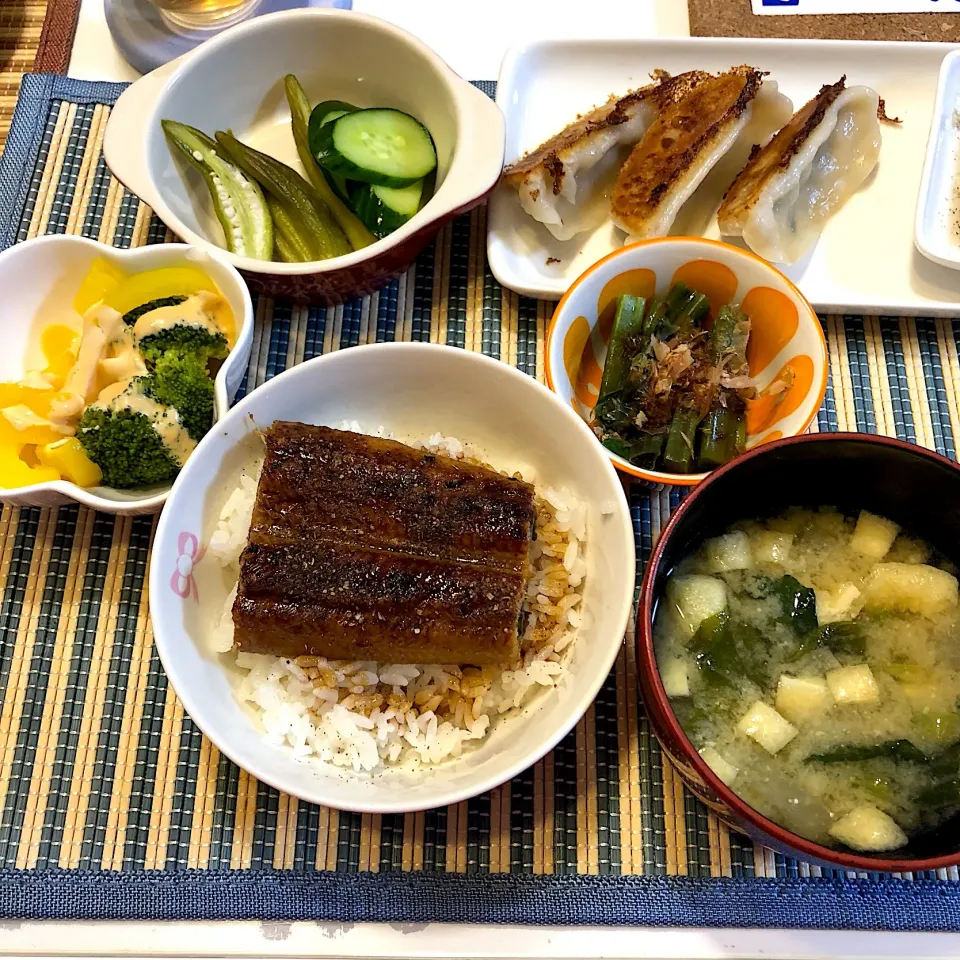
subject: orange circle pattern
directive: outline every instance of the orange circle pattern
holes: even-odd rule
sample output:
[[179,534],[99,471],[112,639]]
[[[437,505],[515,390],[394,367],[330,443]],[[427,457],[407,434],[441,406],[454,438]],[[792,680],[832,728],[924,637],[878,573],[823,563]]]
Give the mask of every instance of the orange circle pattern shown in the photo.
[[[649,269],[631,269],[615,276],[604,285],[597,302],[597,320],[592,328],[587,317],[578,315],[565,334],[563,346],[564,368],[576,398],[570,402],[586,418],[595,405],[598,396],[604,359],[612,328],[616,298],[624,293],[649,299],[656,291],[656,273]],[[767,286],[756,286],[747,291],[739,306],[751,319],[748,360],[751,377],[760,375],[792,340],[800,326],[797,306],[784,294]],[[748,446],[769,442],[782,436],[782,431],[770,429],[801,407],[814,385],[815,365],[812,357],[801,352],[785,362],[771,381],[773,389],[768,388],[748,403],[747,418]],[[711,301],[711,318],[720,307],[734,300],[738,284],[736,274],[724,264],[709,259],[696,259],[683,264],[674,272],[671,282],[681,282],[703,293]]]

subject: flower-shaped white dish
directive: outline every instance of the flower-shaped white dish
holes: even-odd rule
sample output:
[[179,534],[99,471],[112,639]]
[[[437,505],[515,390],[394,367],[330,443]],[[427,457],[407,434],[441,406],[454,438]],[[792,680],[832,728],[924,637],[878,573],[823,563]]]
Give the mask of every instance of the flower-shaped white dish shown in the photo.
[[[628,506],[619,480],[607,456],[582,419],[541,384],[505,363],[454,348],[417,342],[360,346],[313,359],[286,371],[244,398],[201,442],[176,481],[157,530],[151,562],[150,603],[156,646],[168,676],[189,715],[226,756],[261,780],[302,799],[342,809],[383,813],[409,811],[445,805],[475,796],[512,777],[544,755],[574,726],[602,686],[621,646],[632,601],[635,575],[634,541]],[[235,654],[213,652],[236,575],[227,574],[210,542],[225,502],[238,489],[241,473],[250,476],[263,447],[255,433],[278,419],[333,426],[352,420],[371,433],[382,426],[402,443],[440,434],[471,444],[483,461],[508,472],[521,471],[540,489],[566,490],[586,507],[584,566],[579,634],[570,645],[566,680],[525,700],[519,712],[500,715],[483,738],[466,746],[461,756],[415,770],[384,765],[362,774],[316,760],[297,761],[290,746],[272,742],[234,693],[240,682]]]
[[312,105],[335,97],[365,107],[384,106],[410,113],[427,127],[435,143],[438,161],[436,191],[419,212],[387,237],[343,256],[309,263],[271,262],[225,253],[226,260],[241,269],[254,290],[306,300],[336,302],[376,289],[405,269],[443,223],[480,202],[498,181],[503,161],[504,125],[500,110],[486,95],[453,72],[438,55],[412,35],[376,17],[334,9],[301,9],[259,17],[227,31],[136,82],[120,97],[111,115],[104,139],[104,156],[113,174],[150,205],[177,236],[202,249],[218,251],[223,234],[199,174],[171,152],[159,123],[164,118],[189,124],[212,136],[217,130],[231,130],[240,140],[303,173],[295,147],[283,85],[284,74],[297,75]]
[[[0,253],[0,327],[4,335],[4,348],[0,353],[0,381],[19,381],[31,367],[41,366],[38,342],[41,330],[49,324],[60,323],[80,328],[81,319],[72,303],[93,262],[101,257],[128,274],[188,264],[202,268],[209,275],[229,303],[235,320],[236,340],[215,378],[214,417],[216,421],[225,415],[242,380],[250,355],[253,331],[253,311],[249,293],[238,272],[223,259],[181,244],[163,244],[131,249],[116,249],[86,238],[66,235],[51,235],[22,242]],[[74,501],[104,512],[131,514],[156,512],[165,502],[171,484],[141,489],[123,490],[107,487],[82,488],[64,479],[11,489],[0,489],[0,500],[20,505],[52,506]]]

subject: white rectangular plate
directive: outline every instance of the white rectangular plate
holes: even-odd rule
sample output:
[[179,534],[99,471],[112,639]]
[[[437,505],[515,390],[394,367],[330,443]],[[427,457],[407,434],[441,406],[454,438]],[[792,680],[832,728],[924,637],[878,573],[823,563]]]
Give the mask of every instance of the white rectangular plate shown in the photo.
[[[593,106],[649,83],[649,72],[661,68],[673,74],[697,68],[717,72],[745,62],[768,72],[798,109],[824,85],[846,75],[848,84],[872,85],[886,101],[889,116],[902,118],[901,125],[882,124],[883,145],[877,171],[829,222],[813,253],[784,270],[818,309],[909,315],[960,315],[960,275],[923,257],[914,245],[914,225],[918,194],[941,64],[952,45],[934,43],[762,40],[727,38],[542,42],[511,50],[504,58],[496,98],[507,119],[506,158],[509,163],[531,150]],[[491,200],[487,253],[493,274],[505,286],[531,296],[557,300],[586,268],[621,244],[624,235],[609,223],[561,243],[522,211],[514,190],[501,184]],[[708,182],[709,194],[699,190],[679,215],[674,231],[719,238],[715,214],[723,191]]]
[[943,58],[917,208],[916,225],[916,241],[918,249],[927,257],[936,262],[960,270],[960,49]]

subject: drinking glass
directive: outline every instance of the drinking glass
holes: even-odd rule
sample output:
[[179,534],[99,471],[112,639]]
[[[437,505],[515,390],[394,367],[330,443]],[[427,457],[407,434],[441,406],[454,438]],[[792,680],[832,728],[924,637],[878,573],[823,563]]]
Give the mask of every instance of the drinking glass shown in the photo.
[[166,21],[173,26],[185,29],[222,28],[239,22],[247,18],[260,4],[261,0],[151,0]]

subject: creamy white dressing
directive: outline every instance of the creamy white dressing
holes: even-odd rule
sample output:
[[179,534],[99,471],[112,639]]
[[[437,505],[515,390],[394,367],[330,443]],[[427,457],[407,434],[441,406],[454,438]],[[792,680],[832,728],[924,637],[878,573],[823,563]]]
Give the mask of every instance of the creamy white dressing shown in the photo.
[[103,381],[108,383],[128,380],[136,376],[141,376],[147,374],[147,368],[138,351],[132,345],[120,351],[116,351],[115,356],[102,359],[100,363],[100,370],[103,375]]
[[60,392],[53,397],[50,403],[51,421],[68,421],[77,419],[82,415],[85,405],[84,398],[74,393]]
[[40,371],[34,370],[30,370],[24,378],[19,381],[19,385],[30,389],[49,390],[51,386],[50,381],[47,376]]
[[135,380],[111,384],[104,388],[98,396],[94,406],[117,412],[125,410],[142,414],[148,418],[166,448],[180,466],[184,464],[197,445],[181,423],[176,409],[166,406],[143,394]]
[[223,301],[220,295],[206,291],[201,291],[179,304],[157,308],[142,315],[133,327],[133,335],[137,341],[172,327],[183,324],[200,327],[213,334],[223,333],[214,317],[214,309]]
[[75,432],[72,427],[49,420],[39,415],[26,405],[22,404],[17,404],[2,409],[1,414],[16,431],[23,431],[31,427],[47,427],[65,435],[71,435]]
[[92,400],[95,395],[98,366],[107,343],[107,335],[99,325],[93,322],[87,323],[87,315],[85,315],[85,324],[76,361],[66,377],[63,389],[65,393],[77,395],[87,401]]
[[99,322],[107,337],[105,356],[100,360],[101,383],[111,383],[128,380],[133,377],[146,374],[147,369],[136,347],[134,331],[123,319],[119,312],[105,307],[100,307]]

